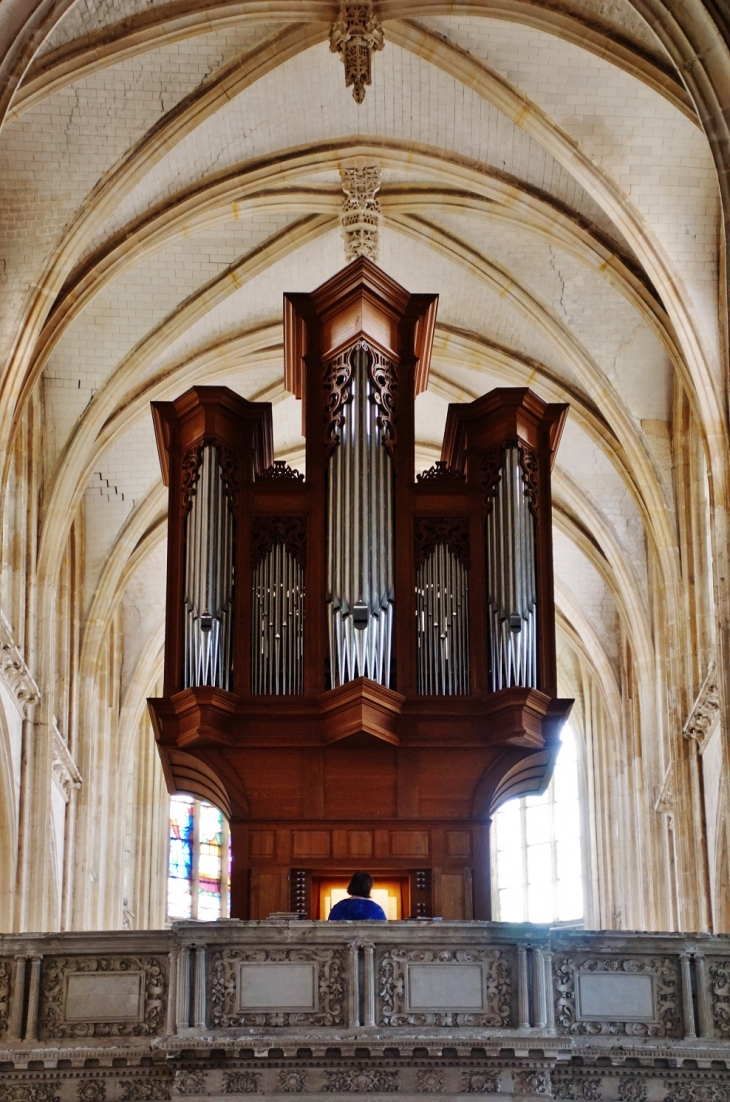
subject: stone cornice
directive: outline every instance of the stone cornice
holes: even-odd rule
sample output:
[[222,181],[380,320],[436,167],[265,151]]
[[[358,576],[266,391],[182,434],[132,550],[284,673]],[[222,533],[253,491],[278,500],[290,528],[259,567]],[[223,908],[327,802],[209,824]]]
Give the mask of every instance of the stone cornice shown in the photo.
[[717,670],[713,662],[683,728],[684,738],[697,740],[699,752],[702,753],[719,717],[720,703]]
[[30,705],[40,700],[40,691],[14,639],[11,627],[4,614],[0,610],[0,672],[24,719]]

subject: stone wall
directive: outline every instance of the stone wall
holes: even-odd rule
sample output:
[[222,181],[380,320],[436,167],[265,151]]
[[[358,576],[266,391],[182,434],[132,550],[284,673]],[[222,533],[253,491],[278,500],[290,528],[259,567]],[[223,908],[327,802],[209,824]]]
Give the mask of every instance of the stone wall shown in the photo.
[[335,924],[279,921],[245,923],[231,920],[212,924],[183,923],[168,931],[4,937],[0,942],[0,1102],[140,1102],[250,1094],[274,1098],[295,1093],[317,1098],[379,1097],[396,1093],[402,1098],[457,1098],[474,1094],[633,1102],[727,1102],[730,1097],[730,941],[729,937],[569,932],[528,925],[423,922]]

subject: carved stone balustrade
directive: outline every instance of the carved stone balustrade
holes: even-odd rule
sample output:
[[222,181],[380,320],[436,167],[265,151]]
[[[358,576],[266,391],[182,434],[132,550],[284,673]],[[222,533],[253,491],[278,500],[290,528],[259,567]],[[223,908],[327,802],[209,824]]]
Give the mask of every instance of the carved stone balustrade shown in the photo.
[[401,1098],[497,1094],[627,1102],[728,1102],[730,1094],[730,936],[576,932],[533,925],[475,922],[324,923],[282,920],[247,922],[228,920],[209,924],[181,923],[166,931],[8,935],[0,938],[0,1102],[134,1102],[243,1094],[347,1097],[365,1093],[372,1097],[397,1092]]

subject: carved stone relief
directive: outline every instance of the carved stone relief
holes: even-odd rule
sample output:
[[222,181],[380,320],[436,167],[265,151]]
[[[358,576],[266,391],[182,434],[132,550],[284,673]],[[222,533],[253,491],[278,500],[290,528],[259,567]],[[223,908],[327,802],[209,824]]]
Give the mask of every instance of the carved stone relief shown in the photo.
[[467,1070],[462,1072],[461,1083],[461,1090],[466,1093],[485,1094],[491,1094],[500,1093],[501,1087],[498,1076],[494,1073],[486,1070]]
[[416,1079],[416,1089],[421,1092],[428,1093],[439,1093],[444,1091],[445,1081],[444,1073],[438,1070],[422,1069],[417,1072]]
[[353,87],[353,97],[358,104],[362,103],[365,93],[365,86],[371,84],[372,74],[372,53],[382,49],[384,44],[383,35],[379,20],[374,14],[372,0],[340,0],[340,10],[338,19],[330,27],[330,47],[333,52],[339,53],[345,68],[345,79],[346,87]]
[[530,1095],[539,1095],[552,1096],[552,1085],[550,1073],[545,1071],[526,1070],[515,1074],[513,1078],[514,1093]]
[[[556,957],[554,964],[554,977],[556,997],[555,1017],[559,1032],[571,1034],[620,1034],[657,1037],[677,1037],[682,1035],[679,996],[679,975],[677,959],[656,957],[598,957],[582,956],[578,958]],[[654,1004],[652,1017],[645,1020],[637,1020],[627,1013],[627,1020],[591,1020],[580,1014],[576,994],[576,976],[582,974],[597,974],[635,976],[650,978]]]
[[173,1088],[175,1092],[181,1095],[194,1095],[206,1093],[207,1078],[204,1071],[186,1070],[180,1070],[175,1073],[173,1084]]
[[120,1096],[121,1102],[169,1102],[171,1095],[170,1087],[167,1081],[156,1078],[135,1078],[122,1081],[120,1085]]
[[0,1038],[4,1037],[7,1033],[9,1025],[9,1020],[11,989],[11,981],[13,965],[9,959],[0,960]]
[[258,1072],[238,1071],[224,1073],[223,1080],[223,1093],[232,1094],[243,1093],[241,1094],[259,1093],[261,1089],[262,1074]]
[[713,1021],[716,1031],[721,1037],[730,1038],[730,959],[710,959],[709,964],[709,981]]
[[[277,949],[257,948],[253,949],[229,949],[215,950],[211,956],[210,1024],[215,1028],[226,1028],[244,1026],[340,1025],[344,1023],[346,984],[346,949],[310,948]],[[238,978],[240,962],[314,962],[318,965],[317,993],[317,1009],[312,1011],[271,1010],[253,1011],[238,1009]]]
[[307,1079],[306,1072],[295,1070],[282,1070],[279,1075],[279,1087],[283,1093],[303,1093],[306,1091]]
[[77,1086],[77,1102],[105,1102],[106,1098],[106,1083],[104,1079],[83,1080]]
[[[507,956],[499,949],[392,949],[383,951],[379,957],[378,984],[378,1024],[388,1026],[473,1026],[499,1028],[513,1024],[512,968]],[[417,1009],[408,1005],[408,968],[412,964],[447,965],[471,964],[479,966],[482,974],[482,988],[481,1009],[469,1010],[460,1009],[446,1010]]]
[[668,1082],[664,1084],[669,1089],[663,1102],[730,1102],[730,1087],[714,1082],[682,1082],[678,1083]]
[[40,691],[15,641],[10,623],[2,612],[0,612],[0,673],[23,716],[27,715],[27,710],[30,705],[40,700]]
[[719,687],[716,667],[713,663],[692,708],[684,726],[684,737],[697,741],[700,753],[703,751],[718,718],[720,708]]
[[350,167],[339,169],[343,191],[345,196],[341,214],[342,235],[345,247],[345,258],[348,263],[358,257],[363,256],[374,262],[378,261],[378,236],[381,217],[379,203],[377,197],[381,181],[381,168],[376,165],[368,165],[361,167]]
[[645,1079],[637,1076],[627,1076],[620,1079],[618,1087],[618,1094],[620,1102],[646,1102],[647,1096],[647,1084]]
[[601,1097],[601,1078],[588,1078],[577,1075],[562,1075],[554,1080],[554,1096],[559,1099],[580,1100],[587,1102],[597,1102]]
[[66,803],[68,803],[73,790],[81,787],[82,779],[74,760],[58,727],[57,721],[54,716],[52,772],[54,780],[61,792]]
[[[41,1039],[98,1036],[148,1036],[164,1033],[167,983],[167,963],[165,957],[115,957],[77,958],[48,957],[44,959],[41,986]],[[98,975],[101,987],[109,992],[107,1019],[79,1020],[75,1013],[70,1019],[67,1011],[70,979],[79,973],[87,976]],[[126,1020],[120,1020],[114,994],[114,979],[141,974],[141,1005],[139,1014],[125,1015]]]
[[325,1080],[324,1091],[335,1093],[368,1093],[372,1092],[383,1093],[397,1092],[399,1088],[399,1075],[397,1071],[377,1069],[364,1069],[348,1069],[325,1071]]
[[60,1102],[57,1083],[18,1083],[0,1083],[0,1102]]

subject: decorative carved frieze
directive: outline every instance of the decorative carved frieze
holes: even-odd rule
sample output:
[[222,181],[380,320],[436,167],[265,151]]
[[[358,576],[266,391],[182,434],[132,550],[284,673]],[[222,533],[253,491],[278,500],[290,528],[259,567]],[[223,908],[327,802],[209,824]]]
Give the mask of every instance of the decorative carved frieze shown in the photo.
[[182,1095],[196,1095],[205,1093],[207,1085],[207,1077],[205,1071],[195,1070],[179,1070],[174,1073],[173,1088],[176,1093]]
[[440,1093],[444,1091],[445,1087],[445,1077],[443,1071],[430,1069],[422,1069],[417,1072],[416,1079],[416,1088],[419,1092],[428,1093]]
[[13,969],[13,963],[9,960],[0,960],[0,1039],[8,1033],[9,1023],[10,1004],[11,992],[11,981]]
[[292,467],[283,460],[275,460],[272,465],[259,472],[256,477],[256,481],[284,481],[305,482],[305,476],[300,472]]
[[202,462],[203,442],[200,442],[186,451],[182,461],[181,500],[182,512],[184,516],[191,507],[197,483],[198,473]]
[[664,1084],[669,1089],[664,1098],[664,1102],[730,1102],[730,1089],[727,1085],[715,1082],[708,1082],[684,1081],[676,1083],[671,1081]]
[[345,79],[346,87],[353,87],[353,97],[358,104],[362,103],[365,93],[365,85],[370,86],[372,79],[372,54],[383,48],[384,42],[382,28],[373,10],[372,0],[359,0],[355,2],[348,0],[340,0],[340,12],[337,21],[332,24],[330,30],[330,47],[333,52],[339,53],[345,68]]
[[295,1070],[282,1070],[279,1075],[279,1088],[284,1093],[292,1093],[296,1094],[305,1093],[307,1086],[307,1076],[305,1071]]
[[517,1073],[513,1076],[514,1092],[519,1094],[548,1096],[552,1096],[552,1085],[550,1073],[546,1071],[528,1069]]
[[702,753],[718,719],[720,707],[719,687],[716,667],[713,663],[687,719],[683,731],[685,738],[697,740],[700,753]]
[[[250,949],[215,949],[211,957],[210,1023],[215,1029],[246,1026],[327,1025],[342,1025],[345,1021],[346,989],[346,950],[322,948],[254,948]],[[242,962],[259,963],[312,963],[316,975],[315,998],[316,1006],[312,1009],[253,1009],[241,1006],[239,986],[240,966]]]
[[[500,1028],[510,1025],[513,1019],[512,968],[504,953],[498,949],[408,949],[392,948],[384,951],[379,958],[378,989],[378,1024],[388,1026],[442,1026],[446,1027],[469,1026]],[[461,1007],[438,1009],[428,1007],[415,998],[412,981],[414,966],[449,966],[471,965],[469,998],[473,998],[475,994],[473,985],[476,968],[481,972],[479,1006],[474,1005],[474,1010]],[[452,967],[449,979],[458,978]]]
[[416,478],[417,483],[422,484],[433,484],[458,482],[462,483],[466,480],[463,473],[452,468],[444,461],[439,460],[431,467],[419,473]]
[[467,569],[470,564],[470,542],[469,519],[465,517],[437,518],[416,518],[414,525],[414,554],[416,570],[418,569],[439,544],[443,543]]
[[341,1069],[325,1071],[325,1080],[324,1091],[335,1093],[390,1093],[399,1091],[399,1072],[375,1068],[370,1069],[362,1068],[355,1069]]
[[[559,1032],[571,1034],[619,1034],[656,1037],[676,1037],[682,1035],[680,1006],[679,966],[677,958],[659,957],[610,957],[582,956],[576,959],[557,957],[554,964],[554,980],[556,1001],[555,1016]],[[631,1000],[637,997],[635,985],[630,982],[622,987],[606,988],[603,998],[625,1001],[626,1018],[606,1019],[581,1007],[578,986],[584,977],[604,977],[644,978],[638,997],[642,1002],[648,999],[652,1006],[641,1006],[641,1013]],[[591,993],[585,992],[586,1001],[592,1005],[602,997],[593,979]]]
[[292,517],[266,517],[258,516],[251,519],[251,566],[253,570],[271,550],[275,544],[281,543],[302,568],[306,569],[306,518],[302,516]]
[[119,1097],[122,1102],[169,1102],[171,1095],[170,1087],[168,1082],[159,1078],[146,1078],[139,1077],[131,1079],[123,1080],[120,1084],[120,1092]]
[[462,1072],[461,1081],[461,1088],[464,1093],[485,1094],[491,1094],[500,1093],[501,1089],[501,1085],[497,1074],[493,1072],[485,1070],[478,1069],[476,1070],[467,1070]]
[[52,1083],[32,1082],[28,1083],[8,1082],[0,1083],[0,1102],[61,1102],[58,1091],[59,1085],[56,1081]]
[[262,1076],[260,1072],[238,1071],[224,1073],[222,1092],[229,1094],[244,1094],[259,1093],[261,1089]]
[[231,449],[214,441],[201,441],[189,449],[185,454],[182,461],[181,503],[183,516],[187,514],[192,505],[192,500],[196,492],[204,447],[215,446],[218,450],[218,459],[222,482],[231,507],[235,508],[238,491],[239,456]]
[[[150,1036],[164,1033],[167,983],[167,962],[165,957],[108,956],[104,957],[48,957],[44,959],[41,986],[41,1039],[72,1038],[96,1036]],[[88,1009],[90,1002],[96,1007],[96,1014]]]
[[20,651],[15,642],[11,626],[4,614],[0,611],[0,672],[22,715],[26,717],[28,707],[40,700],[40,691]]
[[381,219],[380,208],[377,196],[381,183],[381,168],[375,164],[361,167],[347,167],[340,170],[341,183],[345,195],[341,215],[342,234],[345,248],[345,258],[348,263],[361,255],[377,263],[379,247],[379,230]]
[[53,747],[52,770],[53,777],[63,796],[66,803],[68,804],[72,790],[80,788],[82,782],[82,778],[54,717],[53,736]]
[[559,1099],[578,1100],[585,1102],[597,1102],[601,1097],[601,1078],[587,1078],[577,1074],[565,1074],[553,1079],[553,1092],[555,1097]]
[[106,1102],[106,1081],[102,1078],[94,1078],[96,1079],[84,1080],[78,1083],[76,1092],[77,1102]]
[[730,1038],[730,959],[709,959],[709,980],[712,1014],[713,1022],[718,1035],[724,1038]]
[[636,1076],[626,1076],[619,1079],[618,1090],[618,1095],[620,1102],[646,1102],[647,1096],[647,1084],[646,1079]]

